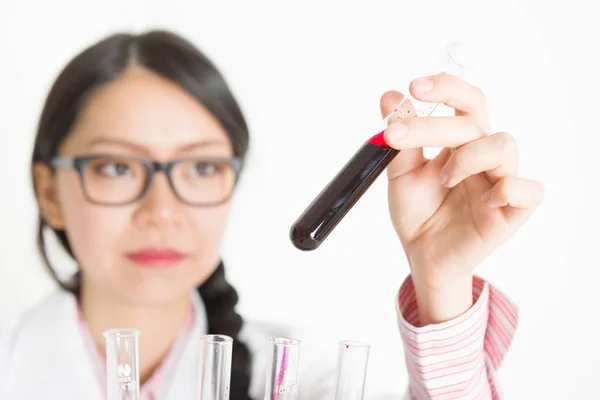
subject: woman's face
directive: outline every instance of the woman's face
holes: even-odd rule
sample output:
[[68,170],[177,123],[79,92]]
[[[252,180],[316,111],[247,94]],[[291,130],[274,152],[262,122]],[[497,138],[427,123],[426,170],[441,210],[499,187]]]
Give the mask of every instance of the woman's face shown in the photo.
[[[52,180],[56,199],[57,215],[52,226],[65,230],[84,277],[84,289],[90,285],[94,291],[130,302],[145,304],[160,304],[180,298],[202,282],[212,273],[219,260],[219,248],[229,212],[229,202],[209,207],[195,207],[180,201],[169,184],[166,173],[157,173],[145,197],[131,204],[112,206],[94,204],[86,199],[77,170],[60,168]],[[61,147],[60,155],[69,156],[104,154],[128,157],[142,157],[162,162],[179,159],[208,156],[231,157],[232,149],[228,136],[215,118],[196,100],[178,86],[146,70],[135,67],[128,70],[117,80],[98,89],[85,105],[72,132]],[[121,164],[93,164],[89,167],[92,184],[86,181],[86,188],[97,191],[91,195],[115,199],[137,185],[144,173],[125,163]],[[189,165],[174,173],[184,186],[187,179],[195,179],[207,170],[193,169],[193,177]]]

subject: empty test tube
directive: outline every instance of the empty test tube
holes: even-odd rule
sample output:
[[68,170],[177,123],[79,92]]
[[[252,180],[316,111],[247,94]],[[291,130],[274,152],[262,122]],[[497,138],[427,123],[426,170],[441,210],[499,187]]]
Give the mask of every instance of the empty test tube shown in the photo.
[[366,343],[353,341],[342,341],[339,345],[338,362],[335,386],[335,400],[362,400],[364,395],[364,391],[370,346]]
[[140,331],[133,329],[112,329],[103,333],[106,339],[107,400],[139,400],[139,339]]
[[299,355],[300,342],[298,340],[286,338],[270,338],[270,356],[267,368],[267,374],[265,386],[265,395],[264,400],[293,400],[297,399],[298,393],[298,377]]
[[229,399],[231,375],[231,370],[233,339],[225,335],[204,335],[202,339],[200,382],[200,400],[222,400]]

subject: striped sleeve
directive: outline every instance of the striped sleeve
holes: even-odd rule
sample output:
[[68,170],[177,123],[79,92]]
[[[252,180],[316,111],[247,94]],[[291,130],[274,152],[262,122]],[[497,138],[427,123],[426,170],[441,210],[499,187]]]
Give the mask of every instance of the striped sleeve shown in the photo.
[[416,400],[488,399],[499,400],[500,396],[497,391],[495,377],[505,355],[509,348],[516,329],[518,318],[518,309],[503,294],[478,277],[473,278],[473,305],[467,312],[452,320],[441,323],[420,327],[418,309],[412,280],[409,275],[400,290],[397,305],[397,312],[400,331],[403,342],[406,365],[410,379],[409,386],[410,398]]

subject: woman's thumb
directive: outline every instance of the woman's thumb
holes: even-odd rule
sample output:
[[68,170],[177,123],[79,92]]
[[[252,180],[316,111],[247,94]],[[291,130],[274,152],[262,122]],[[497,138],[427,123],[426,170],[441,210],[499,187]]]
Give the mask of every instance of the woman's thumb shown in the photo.
[[[395,91],[388,91],[382,95],[380,102],[380,108],[383,119],[393,112],[388,121],[388,126],[394,123],[403,121],[404,119],[416,116],[415,110],[409,99],[399,92]],[[422,148],[408,149],[402,150],[389,165],[387,169],[389,178],[392,179],[402,175],[423,164],[427,160],[424,158]],[[386,131],[384,138],[390,133]]]

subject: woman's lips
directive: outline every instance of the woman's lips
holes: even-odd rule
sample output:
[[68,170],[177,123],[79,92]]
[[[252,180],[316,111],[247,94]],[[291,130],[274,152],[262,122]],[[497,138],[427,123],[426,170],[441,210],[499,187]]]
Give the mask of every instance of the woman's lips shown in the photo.
[[147,248],[149,249],[144,249],[134,252],[126,253],[126,257],[132,261],[145,267],[161,268],[165,268],[174,266],[185,258],[184,254],[172,249],[155,249]]

